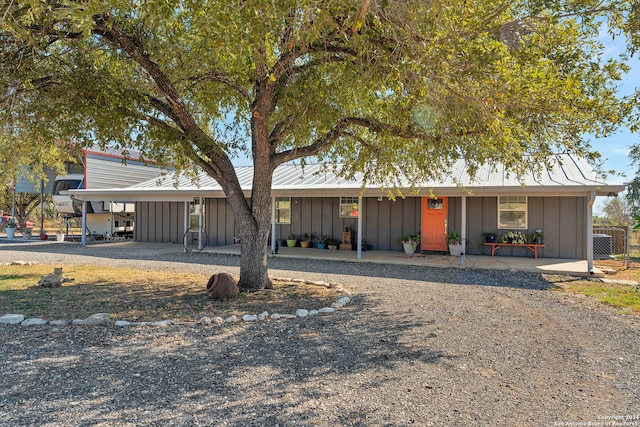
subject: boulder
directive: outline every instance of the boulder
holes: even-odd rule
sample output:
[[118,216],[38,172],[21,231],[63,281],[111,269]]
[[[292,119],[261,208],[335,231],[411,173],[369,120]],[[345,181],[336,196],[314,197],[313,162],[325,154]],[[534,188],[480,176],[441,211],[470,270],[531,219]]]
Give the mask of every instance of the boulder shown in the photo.
[[231,298],[237,296],[239,292],[239,289],[235,281],[232,276],[226,273],[218,273],[211,276],[207,285],[207,289],[210,293],[212,298],[221,300]]
[[7,314],[0,317],[0,323],[7,324],[20,324],[24,319],[24,315],[20,314]]

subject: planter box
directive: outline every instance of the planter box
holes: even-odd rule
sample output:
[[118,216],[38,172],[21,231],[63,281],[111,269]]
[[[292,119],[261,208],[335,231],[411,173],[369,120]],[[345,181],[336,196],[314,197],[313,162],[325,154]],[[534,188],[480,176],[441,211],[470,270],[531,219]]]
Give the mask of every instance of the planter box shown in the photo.
[[404,251],[407,254],[414,254],[417,247],[417,244],[415,243],[402,243]]
[[449,247],[449,251],[452,256],[461,256],[462,249],[462,245],[458,244],[451,244],[447,247]]

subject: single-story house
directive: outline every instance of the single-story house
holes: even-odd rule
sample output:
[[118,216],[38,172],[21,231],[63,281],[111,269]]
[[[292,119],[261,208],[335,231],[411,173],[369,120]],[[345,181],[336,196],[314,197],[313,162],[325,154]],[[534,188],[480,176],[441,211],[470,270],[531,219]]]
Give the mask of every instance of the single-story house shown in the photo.
[[[326,235],[339,241],[346,226],[353,232],[354,247],[359,257],[362,241],[379,250],[401,250],[400,238],[407,234],[420,233],[422,251],[447,251],[445,237],[448,231],[457,230],[465,239],[466,253],[488,253],[483,243],[483,233],[497,233],[518,230],[526,235],[541,229],[544,233],[544,248],[538,249],[538,256],[559,258],[592,260],[592,209],[596,196],[611,196],[624,191],[625,185],[604,183],[586,160],[570,154],[560,154],[553,157],[551,168],[544,167],[541,174],[531,174],[518,180],[500,165],[482,167],[473,181],[469,176],[464,161],[458,161],[447,177],[439,182],[427,182],[422,185],[420,193],[409,192],[395,200],[388,199],[382,188],[364,187],[361,180],[347,181],[326,170],[320,165],[282,165],[274,172],[272,192],[272,236],[279,241],[292,234],[299,238],[305,233],[315,236]],[[108,200],[136,203],[135,241],[164,242],[182,243],[186,231],[200,223],[207,230],[208,246],[232,245],[237,235],[235,220],[220,185],[202,172],[197,184],[184,177],[165,176],[125,188],[71,191],[72,196],[81,201]],[[250,196],[253,167],[236,167],[237,175],[246,194]],[[500,256],[533,256],[526,247],[505,247],[500,250]]]

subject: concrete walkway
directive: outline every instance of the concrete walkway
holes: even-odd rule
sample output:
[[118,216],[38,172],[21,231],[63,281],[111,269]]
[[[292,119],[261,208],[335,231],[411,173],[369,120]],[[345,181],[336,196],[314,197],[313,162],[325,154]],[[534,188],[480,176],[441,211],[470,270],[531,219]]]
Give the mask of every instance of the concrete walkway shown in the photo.
[[[586,260],[577,260],[540,257],[536,260],[531,256],[516,257],[480,255],[467,255],[463,257],[457,257],[441,254],[421,254],[407,255],[400,251],[384,251],[376,250],[362,251],[362,259],[357,259],[357,252],[311,248],[290,247],[280,247],[277,255],[269,255],[284,258],[322,259],[337,261],[365,263],[378,263],[440,267],[472,268],[485,269],[510,270],[545,273],[554,273],[588,277],[604,277],[604,272],[598,269],[589,274]],[[182,245],[165,243],[151,243],[127,241],[123,242],[92,242],[87,247],[96,248],[103,246],[122,245],[130,249],[142,250],[151,253],[155,251],[162,253],[184,251]],[[53,240],[43,241],[37,239],[25,240],[21,238],[8,239],[0,236],[0,246],[6,244],[23,246],[52,245],[81,245],[77,242],[57,242]],[[201,252],[239,255],[241,250],[240,244],[225,246],[207,247]]]
[[[551,258],[515,257],[480,255],[467,255],[463,257],[457,257],[441,254],[421,254],[407,255],[400,251],[384,251],[376,250],[362,251],[362,259],[357,259],[357,252],[311,248],[298,248],[280,247],[276,256],[280,257],[305,258],[313,259],[320,258],[328,260],[367,263],[379,263],[413,265],[436,267],[449,267],[512,270],[545,273],[554,273],[590,277],[604,277],[604,272],[598,269],[594,269],[593,273],[589,273],[586,260],[578,260]],[[232,254],[240,255],[241,245],[240,244],[216,247],[206,247],[202,252]]]

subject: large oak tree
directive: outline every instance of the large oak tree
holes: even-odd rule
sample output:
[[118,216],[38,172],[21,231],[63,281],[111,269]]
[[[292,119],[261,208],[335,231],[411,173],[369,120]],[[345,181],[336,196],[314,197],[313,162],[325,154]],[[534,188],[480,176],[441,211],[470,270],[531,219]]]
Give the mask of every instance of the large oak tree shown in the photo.
[[[0,42],[2,129],[39,148],[60,140],[76,144],[116,144],[122,148],[135,147],[147,157],[188,172],[196,164],[217,181],[225,192],[239,227],[242,243],[240,287],[259,288],[270,286],[267,270],[267,243],[270,227],[272,173],[279,164],[314,157],[335,167],[345,178],[362,171],[368,183],[392,189],[403,175],[415,183],[440,175],[455,159],[465,158],[471,167],[501,161],[516,174],[542,164],[550,153],[564,150],[595,158],[581,134],[604,135],[622,120],[614,85],[624,68],[619,62],[601,60],[603,48],[598,41],[599,22],[623,22],[628,1],[602,0],[547,1],[477,0],[279,0],[102,0],[3,0]],[[245,199],[232,165],[238,155],[251,157],[255,169],[250,200]]]

